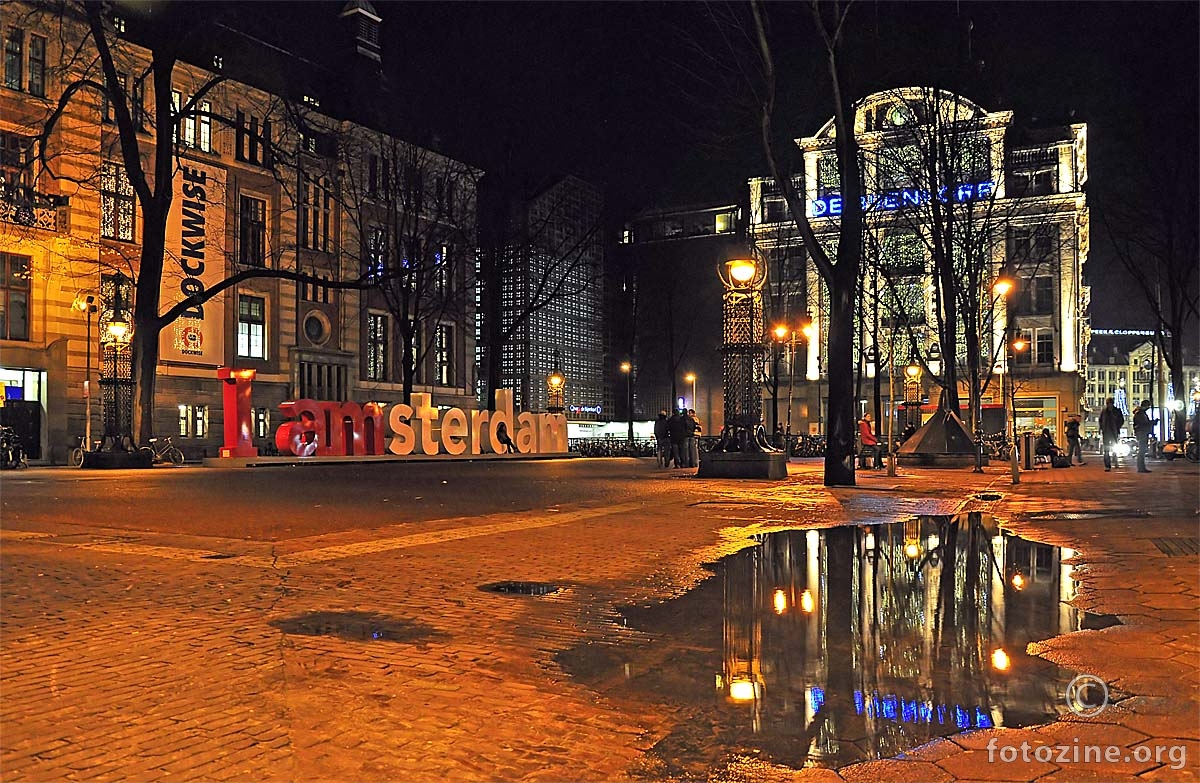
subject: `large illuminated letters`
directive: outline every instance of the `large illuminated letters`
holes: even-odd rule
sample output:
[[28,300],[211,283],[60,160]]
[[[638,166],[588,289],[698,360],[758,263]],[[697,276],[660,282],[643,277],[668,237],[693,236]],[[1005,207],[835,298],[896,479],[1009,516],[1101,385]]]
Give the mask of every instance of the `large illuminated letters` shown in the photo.
[[221,457],[255,457],[258,453],[252,442],[252,422],[251,387],[257,371],[250,369],[234,370],[225,366],[217,369],[218,378],[223,381],[224,443],[219,452]]
[[[280,454],[303,456],[429,455],[444,454],[456,456],[507,452],[498,437],[503,426],[519,454],[566,453],[568,446],[566,418],[561,414],[515,413],[513,390],[496,390],[496,411],[451,408],[443,410],[434,407],[430,393],[412,393],[410,404],[398,403],[387,407],[379,403],[332,402],[304,399],[280,403],[284,420],[275,432],[274,443]],[[255,370],[218,368],[217,375],[224,383],[224,425],[225,443],[219,452],[222,457],[257,457],[251,438],[253,429],[251,388]]]

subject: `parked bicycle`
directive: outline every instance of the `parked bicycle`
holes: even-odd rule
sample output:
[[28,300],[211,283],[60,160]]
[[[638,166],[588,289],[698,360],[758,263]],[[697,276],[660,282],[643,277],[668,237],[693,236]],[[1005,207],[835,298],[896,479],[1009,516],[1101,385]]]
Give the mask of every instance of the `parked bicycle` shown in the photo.
[[[89,449],[85,448],[85,436],[77,436],[76,445],[71,451],[69,457],[69,464],[73,467],[82,467],[84,460],[84,455]],[[94,440],[90,451],[94,451],[98,450],[101,444],[101,440]]]
[[162,438],[151,438],[148,446],[141,447],[139,451],[143,453],[150,453],[154,464],[167,463],[178,466],[184,462],[184,454],[179,448],[173,445],[171,437],[167,436]]
[[25,452],[19,437],[13,428],[0,425],[0,469],[16,469],[27,468],[28,464]]

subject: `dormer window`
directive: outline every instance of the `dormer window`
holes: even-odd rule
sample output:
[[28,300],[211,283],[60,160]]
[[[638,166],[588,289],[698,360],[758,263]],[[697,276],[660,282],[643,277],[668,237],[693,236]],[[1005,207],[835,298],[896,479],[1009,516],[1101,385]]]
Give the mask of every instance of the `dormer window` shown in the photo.
[[220,55],[214,55],[212,63],[214,70],[219,71],[223,69],[223,57]]
[[319,99],[314,96],[306,94],[302,98],[302,102],[314,108],[320,108],[320,103]]

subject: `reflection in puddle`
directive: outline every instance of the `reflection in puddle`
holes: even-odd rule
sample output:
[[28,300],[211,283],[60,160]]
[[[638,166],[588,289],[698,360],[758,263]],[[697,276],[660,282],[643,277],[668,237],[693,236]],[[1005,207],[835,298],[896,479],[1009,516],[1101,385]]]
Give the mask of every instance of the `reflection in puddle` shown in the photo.
[[715,576],[675,601],[655,607],[624,611],[630,625],[647,631],[655,640],[629,649],[585,646],[563,653],[559,660],[571,674],[616,698],[649,699],[680,716],[676,729],[653,750],[670,775],[698,773],[730,752],[750,751],[791,766],[842,766],[864,760],[891,757],[938,737],[966,730],[1043,723],[1066,711],[1062,696],[1069,674],[1025,653],[1027,643],[1080,629],[1085,614],[1066,604],[1075,595],[1068,550],[1032,542],[999,531],[990,515],[975,513],[921,518],[895,524],[772,533],[758,537],[759,544],[718,562]]
[[406,620],[387,617],[370,612],[354,611],[314,611],[287,618],[273,620],[268,623],[288,634],[311,636],[331,636],[350,641],[381,641],[407,643],[422,641],[437,634],[436,629]]

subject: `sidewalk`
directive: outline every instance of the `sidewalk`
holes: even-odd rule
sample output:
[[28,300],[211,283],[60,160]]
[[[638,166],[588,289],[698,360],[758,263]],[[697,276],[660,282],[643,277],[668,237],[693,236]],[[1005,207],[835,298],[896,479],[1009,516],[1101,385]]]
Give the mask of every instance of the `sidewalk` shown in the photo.
[[[629,500],[326,534],[281,543],[109,530],[79,524],[59,530],[0,530],[0,600],[0,777],[6,780],[616,781],[645,776],[645,751],[670,732],[675,716],[610,702],[562,675],[554,654],[585,641],[601,649],[638,635],[614,622],[616,606],[654,602],[679,594],[709,575],[701,564],[742,548],[750,532],[798,522],[810,525],[987,509],[1025,538],[1077,549],[1084,579],[1077,603],[1089,611],[1120,615],[1123,625],[1046,640],[1036,652],[1102,677],[1113,689],[1115,703],[1097,717],[1030,729],[977,732],[940,741],[897,758],[832,770],[792,770],[740,758],[712,774],[730,781],[1022,781],[1195,780],[1200,758],[1200,561],[1196,553],[1200,468],[1187,462],[1153,463],[1153,474],[1105,473],[1095,458],[1085,467],[1024,472],[1014,487],[1004,465],[976,475],[967,470],[902,469],[899,476],[864,472],[857,488],[825,489],[819,460],[792,463],[788,482],[701,480],[630,459]],[[991,740],[996,748],[1082,743],[1119,746],[1133,755],[1139,746],[1185,746],[1188,766],[1172,770],[1170,760],[1100,764],[988,760]],[[536,599],[482,592],[479,586],[504,580],[557,584],[561,591]],[[352,637],[365,627],[376,628],[377,640]]]

